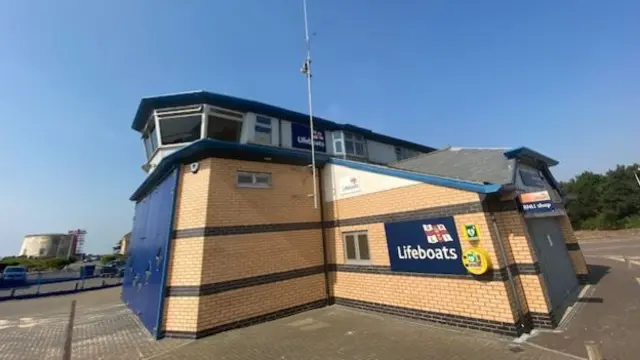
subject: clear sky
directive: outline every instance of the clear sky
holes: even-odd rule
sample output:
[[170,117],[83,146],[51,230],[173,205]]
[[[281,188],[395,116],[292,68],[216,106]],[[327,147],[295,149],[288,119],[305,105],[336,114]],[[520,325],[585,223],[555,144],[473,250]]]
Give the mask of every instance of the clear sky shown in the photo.
[[[0,255],[17,254],[23,234],[86,228],[88,252],[106,252],[132,225],[133,205],[127,198],[145,177],[141,169],[145,156],[139,134],[129,128],[140,97],[200,89],[254,99],[306,112],[306,83],[299,71],[305,51],[301,0],[170,0],[126,1],[34,0],[0,1],[0,162],[4,168],[0,183]],[[640,1],[554,1],[466,1],[308,0],[314,43],[314,105],[317,114],[338,122],[347,122],[431,146],[505,147],[528,146],[561,161],[554,173],[561,180],[585,170],[603,171],[617,164],[639,162],[640,98]]]

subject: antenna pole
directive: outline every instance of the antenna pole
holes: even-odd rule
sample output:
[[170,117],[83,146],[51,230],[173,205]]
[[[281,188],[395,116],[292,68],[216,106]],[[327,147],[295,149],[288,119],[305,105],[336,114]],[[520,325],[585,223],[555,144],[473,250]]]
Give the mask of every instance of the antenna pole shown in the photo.
[[306,76],[307,80],[308,103],[309,111],[309,119],[310,135],[312,168],[313,184],[313,190],[314,208],[318,209],[316,168],[315,159],[315,137],[312,100],[312,83],[311,79],[312,75],[311,68],[311,42],[308,28],[307,5],[307,1],[303,0],[304,23],[305,29],[305,39],[307,47],[306,57],[302,67],[301,72]]

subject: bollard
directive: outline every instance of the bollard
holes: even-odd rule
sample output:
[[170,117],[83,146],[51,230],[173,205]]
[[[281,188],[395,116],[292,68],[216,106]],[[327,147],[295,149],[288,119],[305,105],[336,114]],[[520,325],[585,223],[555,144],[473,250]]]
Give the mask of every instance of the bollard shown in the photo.
[[604,356],[602,351],[601,344],[594,341],[586,341],[585,344],[589,360],[605,360]]
[[102,282],[102,287],[105,287],[106,285],[106,280],[103,279]]
[[16,289],[14,288],[12,288],[10,293],[10,297],[14,297],[15,295],[15,293]]

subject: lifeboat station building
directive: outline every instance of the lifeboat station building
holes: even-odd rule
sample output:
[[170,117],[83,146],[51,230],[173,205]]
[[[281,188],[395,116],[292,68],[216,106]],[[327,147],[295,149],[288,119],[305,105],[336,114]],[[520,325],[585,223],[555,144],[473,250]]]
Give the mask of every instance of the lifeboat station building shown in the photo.
[[[587,280],[588,270],[563,205],[563,195],[549,169],[558,162],[529,148],[499,149],[435,148],[401,140],[360,127],[314,118],[314,134],[310,137],[309,116],[267,104],[208,92],[192,92],[141,99],[132,127],[144,141],[147,161],[142,168],[149,174],[130,199],[136,204],[122,298],[154,337],[197,338],[335,304],[375,312],[513,336],[538,328],[556,328],[566,308],[576,299],[581,283]],[[311,140],[315,147],[316,180],[311,164]]]

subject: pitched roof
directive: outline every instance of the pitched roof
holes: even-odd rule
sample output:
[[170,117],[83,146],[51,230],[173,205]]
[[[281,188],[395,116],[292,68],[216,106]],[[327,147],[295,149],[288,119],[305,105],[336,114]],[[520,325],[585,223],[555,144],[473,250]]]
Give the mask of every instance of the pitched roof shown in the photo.
[[478,182],[504,185],[513,184],[516,159],[508,159],[505,155],[508,149],[486,148],[458,148],[450,147],[441,150],[422,155],[409,159],[388,164],[390,167],[457,179]]

